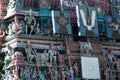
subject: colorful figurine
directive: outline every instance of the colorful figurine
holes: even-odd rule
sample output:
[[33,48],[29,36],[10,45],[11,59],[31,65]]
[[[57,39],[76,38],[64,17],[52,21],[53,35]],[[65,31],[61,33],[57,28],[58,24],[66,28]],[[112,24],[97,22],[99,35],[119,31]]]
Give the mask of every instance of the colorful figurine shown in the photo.
[[48,51],[49,56],[50,60],[50,64],[53,65],[57,64],[56,63],[55,58],[57,57],[54,56],[56,52],[54,51],[56,50],[52,49]]
[[[26,23],[26,34],[30,34],[31,35],[33,32],[36,25],[36,20],[32,12],[32,9],[30,9],[29,13],[25,15],[25,19],[24,19]],[[29,29],[30,29],[30,30]],[[30,32],[29,31],[30,31]]]
[[24,33],[22,24],[20,22],[17,16],[14,17],[14,22],[12,22],[12,26],[13,34],[23,34]]
[[115,37],[120,37],[120,35],[119,31],[120,25],[117,20],[117,18],[112,18],[112,22],[109,23],[108,22],[109,28],[110,26],[113,31],[112,36]]
[[74,80],[74,71],[72,67],[70,67],[70,80]]
[[37,80],[37,73],[36,68],[34,68],[32,76],[32,80]]
[[62,80],[65,80],[65,76],[66,78],[65,73],[65,68],[62,68]]
[[39,23],[38,23],[34,30],[36,35],[38,35],[43,34],[41,29],[39,25]]
[[27,45],[25,49],[25,51],[27,54],[27,59],[29,63],[35,63],[32,61],[35,57],[36,59],[36,54],[34,50],[33,51],[32,46],[29,41],[28,41]]
[[70,72],[68,68],[69,67],[66,67],[66,71],[65,72],[66,76],[65,80],[70,80]]
[[7,31],[5,32],[9,35],[7,36],[11,36],[13,33],[14,32],[12,28],[12,24],[10,23],[8,26],[8,33]]
[[41,66],[45,66],[46,64],[46,57],[44,53],[41,53],[40,59],[41,65]]
[[56,67],[54,70],[54,80],[58,80],[58,71]]
[[48,76],[49,76],[49,80],[53,80],[52,77],[52,72],[50,68],[49,67]]
[[25,80],[25,78],[24,69],[22,67],[20,70],[20,78],[21,80]]
[[77,61],[73,66],[75,77],[76,78],[78,78],[79,73],[79,69],[77,63]]

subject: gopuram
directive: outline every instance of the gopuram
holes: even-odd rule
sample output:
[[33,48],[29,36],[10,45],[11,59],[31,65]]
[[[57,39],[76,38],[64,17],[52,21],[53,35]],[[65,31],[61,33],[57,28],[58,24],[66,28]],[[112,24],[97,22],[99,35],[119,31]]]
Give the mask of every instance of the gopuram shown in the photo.
[[0,0],[0,80],[120,80],[120,0]]

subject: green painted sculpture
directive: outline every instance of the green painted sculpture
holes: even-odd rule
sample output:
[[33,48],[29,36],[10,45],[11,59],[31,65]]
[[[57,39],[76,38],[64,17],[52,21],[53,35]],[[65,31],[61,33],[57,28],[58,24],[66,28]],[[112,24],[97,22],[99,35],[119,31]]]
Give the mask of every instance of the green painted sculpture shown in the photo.
[[[32,12],[32,9],[30,9],[29,13],[25,15],[25,18],[24,19],[26,23],[26,34],[32,34],[33,31],[36,25],[36,20]],[[30,29],[30,33],[29,30],[28,29]]]

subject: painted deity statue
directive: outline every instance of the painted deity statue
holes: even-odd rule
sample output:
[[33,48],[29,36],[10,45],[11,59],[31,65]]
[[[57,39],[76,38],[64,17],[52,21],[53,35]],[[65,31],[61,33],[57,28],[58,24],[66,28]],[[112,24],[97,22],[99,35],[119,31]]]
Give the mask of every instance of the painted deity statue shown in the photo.
[[51,72],[52,70],[51,75],[51,80],[58,80],[58,73],[57,68],[51,68]]
[[7,53],[5,53],[4,65],[3,69],[6,69],[10,63],[11,62],[11,58],[9,54]]
[[34,30],[35,34],[38,35],[43,34],[43,33],[40,27],[39,23],[37,23],[37,25]]
[[29,68],[26,66],[24,70],[25,78],[26,80],[30,80],[30,77]]
[[62,76],[62,80],[65,80],[65,68],[62,68],[62,72],[61,70]]
[[73,66],[74,72],[75,74],[75,78],[78,78],[79,73],[79,69],[77,63],[77,61]]
[[20,65],[19,54],[22,52],[16,51],[12,57],[12,61],[11,62],[12,64],[10,65],[16,65],[18,68],[19,63]]
[[29,41],[28,41],[27,45],[25,49],[25,51],[27,54],[27,59],[29,63],[34,63],[35,64],[32,60],[36,57],[36,53],[35,52],[32,48],[32,46]]
[[13,34],[20,34],[24,33],[22,24],[20,23],[18,17],[16,15],[14,18],[13,26],[12,24]]
[[46,57],[44,53],[41,53],[40,59],[41,65],[41,66],[45,66],[46,64]]
[[[29,13],[25,15],[25,19],[24,19],[26,23],[26,34],[32,34],[32,32],[33,32],[36,25],[36,20],[32,12],[32,9],[30,9]],[[29,31],[30,31],[30,32],[29,33]]]
[[70,80],[70,72],[67,66],[66,68],[66,72],[65,70],[66,78],[64,79],[69,80]]
[[70,80],[74,80],[74,71],[72,67],[70,67]]
[[53,80],[52,74],[52,70],[49,68],[48,74],[49,78],[49,80]]
[[45,71],[39,70],[38,74],[39,78],[38,80],[46,80],[44,72]]
[[9,35],[7,36],[12,36],[14,31],[13,31],[12,27],[12,23],[11,22],[8,26],[8,31],[5,32]]
[[21,80],[25,80],[25,78],[24,69],[22,67],[20,70],[20,78]]
[[48,52],[50,60],[50,64],[52,65],[56,65],[56,51],[53,49],[49,50]]
[[37,76],[37,73],[36,68],[34,68],[33,73],[31,76],[32,76],[32,80],[36,80]]
[[91,50],[92,52],[92,47],[90,42],[80,42],[80,46],[81,52],[82,54],[87,53],[85,54],[90,54]]
[[13,22],[9,24],[8,29],[9,29],[7,33],[9,37],[10,36],[14,35],[23,34],[25,32],[24,23],[21,19],[21,22],[16,15],[14,18],[14,21]]
[[117,20],[116,18],[112,18],[112,22],[108,23],[109,27],[111,27],[113,31],[112,36],[115,37],[120,37],[120,35],[119,31],[120,25]]

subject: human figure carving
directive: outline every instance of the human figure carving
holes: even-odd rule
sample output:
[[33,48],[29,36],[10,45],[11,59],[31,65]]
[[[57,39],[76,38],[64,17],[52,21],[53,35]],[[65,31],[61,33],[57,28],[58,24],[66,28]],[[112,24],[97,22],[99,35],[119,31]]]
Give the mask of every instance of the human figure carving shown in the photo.
[[48,51],[48,53],[50,60],[50,64],[52,65],[56,65],[57,55],[56,51],[52,48]]
[[17,16],[14,17],[14,22],[12,26],[13,32],[14,30],[13,34],[20,34],[24,33],[23,28],[23,26],[20,22]]
[[[29,13],[25,15],[26,27],[26,34],[32,34],[33,31],[36,25],[36,20],[32,12],[32,9],[30,9]],[[30,29],[30,33],[29,30],[28,29]]]
[[26,46],[25,51],[27,54],[27,58],[28,62],[33,63],[35,62],[31,61],[36,57],[36,53],[35,52],[32,48],[32,46],[28,40],[27,47]]
[[79,72],[79,70],[77,62],[73,65],[73,66],[75,77],[76,78],[78,78]]
[[112,22],[108,23],[109,27],[111,27],[113,31],[112,36],[115,37],[120,37],[120,33],[118,32],[120,27],[120,25],[117,20],[116,18],[112,18]]

